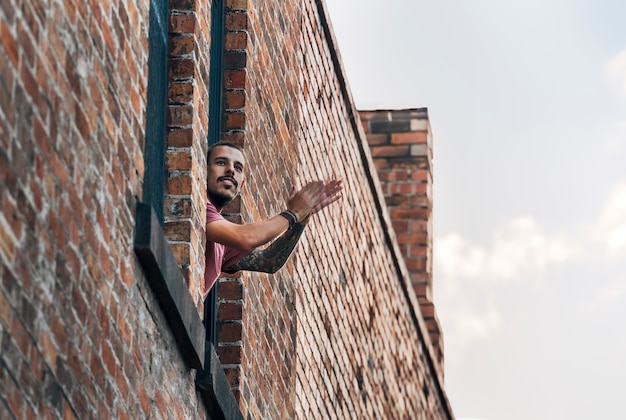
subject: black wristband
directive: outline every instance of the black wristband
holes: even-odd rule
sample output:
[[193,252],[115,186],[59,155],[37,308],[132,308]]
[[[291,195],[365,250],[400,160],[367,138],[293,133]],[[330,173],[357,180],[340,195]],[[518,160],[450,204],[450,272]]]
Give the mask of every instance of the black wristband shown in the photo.
[[293,212],[289,210],[282,211],[279,215],[287,219],[289,223],[289,229],[291,229],[297,222],[297,217],[294,212]]

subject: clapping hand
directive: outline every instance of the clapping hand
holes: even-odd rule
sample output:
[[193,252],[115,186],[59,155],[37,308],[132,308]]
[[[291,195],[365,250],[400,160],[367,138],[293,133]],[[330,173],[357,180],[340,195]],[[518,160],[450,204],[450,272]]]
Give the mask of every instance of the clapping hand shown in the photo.
[[[326,183],[323,183],[316,200],[313,204],[309,213],[308,213],[303,217],[299,219],[299,223],[303,224],[307,223],[311,215],[315,214],[336,201],[342,198],[342,194],[341,193],[343,188],[341,180],[334,179]],[[293,197],[296,193],[294,188],[291,197]]]

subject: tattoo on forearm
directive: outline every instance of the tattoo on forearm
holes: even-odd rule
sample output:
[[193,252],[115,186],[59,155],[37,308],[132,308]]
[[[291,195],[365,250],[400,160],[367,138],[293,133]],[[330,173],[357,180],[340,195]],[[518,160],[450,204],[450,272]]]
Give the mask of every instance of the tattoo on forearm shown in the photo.
[[237,271],[241,270],[265,272],[268,273],[274,273],[280,269],[285,263],[291,254],[304,230],[304,226],[298,223],[273,242],[270,246],[265,249],[256,249],[233,265],[227,271]]

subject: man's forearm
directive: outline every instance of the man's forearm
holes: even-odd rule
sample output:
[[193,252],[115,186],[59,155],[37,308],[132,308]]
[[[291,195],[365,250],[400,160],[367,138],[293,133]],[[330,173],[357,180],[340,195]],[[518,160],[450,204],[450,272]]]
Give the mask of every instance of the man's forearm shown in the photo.
[[298,223],[288,230],[265,249],[258,249],[253,251],[245,257],[226,270],[231,272],[242,270],[274,273],[280,269],[285,263],[291,254],[304,230],[304,225]]
[[226,220],[218,220],[207,224],[206,227],[207,240],[213,241],[241,251],[252,251],[257,247],[268,243],[275,238],[288,229],[289,223],[287,219],[278,215],[263,221],[242,225],[230,222]]

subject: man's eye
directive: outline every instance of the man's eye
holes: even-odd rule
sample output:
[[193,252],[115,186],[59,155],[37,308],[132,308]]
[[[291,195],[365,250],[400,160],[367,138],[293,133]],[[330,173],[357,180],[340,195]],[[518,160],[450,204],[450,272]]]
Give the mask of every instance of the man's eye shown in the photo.
[[236,165],[235,168],[237,171],[242,171],[243,169],[243,167],[239,165]]
[[223,161],[219,161],[215,163],[218,165],[224,165],[224,162]]

